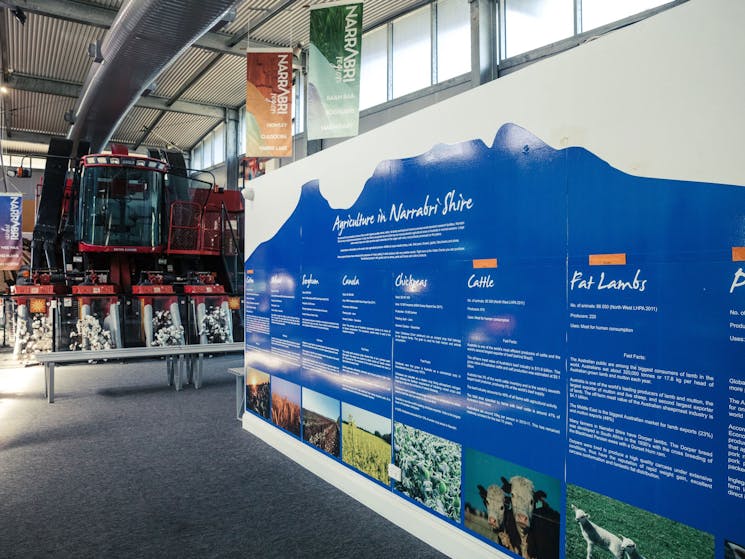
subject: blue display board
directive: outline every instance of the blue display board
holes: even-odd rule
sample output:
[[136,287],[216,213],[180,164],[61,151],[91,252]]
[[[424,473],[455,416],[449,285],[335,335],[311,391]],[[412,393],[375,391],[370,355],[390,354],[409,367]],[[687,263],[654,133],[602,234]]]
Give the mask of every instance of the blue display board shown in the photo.
[[621,173],[581,147],[555,150],[516,125],[504,125],[489,148],[479,141],[436,147],[423,156],[381,163],[352,207],[332,210],[314,183],[305,184],[297,208],[273,238],[260,246],[246,261],[246,367],[264,379],[277,377],[277,391],[250,389],[247,408],[270,421],[408,499],[508,553],[528,559],[585,558],[591,534],[608,533],[600,548],[627,557],[724,557],[745,542],[745,251],[745,192],[741,187],[641,178]]

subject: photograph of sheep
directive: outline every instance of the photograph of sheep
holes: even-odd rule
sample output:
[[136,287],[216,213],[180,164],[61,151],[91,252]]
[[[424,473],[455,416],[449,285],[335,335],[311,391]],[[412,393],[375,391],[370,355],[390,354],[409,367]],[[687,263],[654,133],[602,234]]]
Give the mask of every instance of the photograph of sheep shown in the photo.
[[274,375],[271,380],[271,417],[274,424],[299,437],[300,435],[300,415],[301,387]]
[[725,559],[745,559],[745,544],[741,545],[731,541],[725,539]]
[[558,559],[560,555],[560,540],[561,520],[559,511],[562,506],[562,484],[560,480],[467,447],[464,452],[464,523],[466,528],[519,556],[529,559]]
[[713,559],[715,549],[713,535],[598,493],[570,484],[567,488],[566,559],[608,558],[623,559]]
[[246,367],[245,377],[246,379],[246,409],[253,412],[266,419],[270,418],[270,375],[251,367]]
[[391,461],[391,419],[373,413],[358,407],[342,402],[342,461],[387,485],[390,483],[388,472],[388,466]]
[[401,469],[401,480],[395,483],[395,489],[435,511],[457,522],[461,520],[461,445],[404,424],[396,422],[394,426],[394,443],[395,465]]
[[339,457],[340,451],[340,401],[304,387],[302,387],[302,439],[309,443],[334,456]]

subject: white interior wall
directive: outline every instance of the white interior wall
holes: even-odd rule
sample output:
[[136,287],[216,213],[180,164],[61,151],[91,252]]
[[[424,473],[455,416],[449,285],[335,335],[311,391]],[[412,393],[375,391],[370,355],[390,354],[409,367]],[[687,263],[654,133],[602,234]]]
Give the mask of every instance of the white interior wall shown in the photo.
[[745,95],[745,74],[741,70],[741,53],[745,51],[745,42],[740,23],[745,20],[745,3],[740,0],[694,0],[473,89],[283,167],[252,182],[247,207],[246,255],[276,232],[296,206],[302,184],[317,178],[332,207],[347,208],[355,201],[378,162],[421,154],[437,143],[453,143],[480,138],[490,145],[500,125],[510,121],[525,128],[555,148],[581,145],[624,172],[642,176],[745,185],[745,166],[741,153],[745,114],[740,108]]

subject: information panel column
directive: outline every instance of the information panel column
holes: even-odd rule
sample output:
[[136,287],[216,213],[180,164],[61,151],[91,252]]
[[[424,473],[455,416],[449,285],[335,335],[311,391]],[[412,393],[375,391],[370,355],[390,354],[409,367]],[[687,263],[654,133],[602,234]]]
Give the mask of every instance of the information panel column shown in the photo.
[[459,440],[462,410],[463,374],[462,370],[463,348],[461,337],[463,322],[463,307],[457,280],[460,275],[457,269],[447,268],[428,272],[413,266],[409,268],[402,267],[392,277],[394,298],[394,415],[398,420],[429,430],[443,437]]
[[[722,510],[727,511],[743,511],[745,507],[745,246],[736,246],[731,249],[732,262],[720,265],[717,277],[725,286],[730,285],[724,297],[728,304],[721,308],[715,319],[722,324],[726,324],[726,328],[717,329],[717,334],[723,347],[724,358],[729,365],[726,369],[726,416],[722,412],[716,435],[720,441],[718,450],[723,457],[726,451],[726,479],[721,482],[726,484],[726,496]],[[745,517],[745,512],[738,514],[725,515],[726,520],[723,532],[727,547],[745,549],[745,539],[742,528]]]
[[272,240],[271,245],[261,245],[246,259],[244,282],[246,305],[245,369],[246,385],[246,409],[252,411],[297,436],[300,434],[300,377],[301,365],[300,298],[301,264],[300,237],[300,215],[296,210]]
[[245,339],[246,347],[265,350],[271,350],[270,333],[270,296],[267,276],[265,270],[261,269],[256,270],[246,266],[244,280],[245,322],[247,335]]
[[336,270],[305,266],[301,275],[301,305],[303,382],[305,386],[327,392],[336,392],[341,385],[340,312],[339,288]]
[[[590,518],[613,534],[632,540],[644,556],[659,555],[670,535],[687,546],[686,555],[703,559],[724,556],[724,541],[741,535],[742,515],[733,515],[728,480],[729,442],[736,431],[735,417],[729,417],[729,398],[742,373],[743,353],[731,339],[733,320],[741,305],[731,287],[736,274],[731,262],[731,242],[741,225],[736,201],[743,191],[732,187],[642,179],[615,171],[585,151],[573,152],[570,191],[567,330],[568,334],[568,412],[567,505],[578,524],[567,524],[567,558],[584,557],[585,542],[581,528]],[[711,511],[702,515],[702,503]]]
[[354,269],[347,271],[337,276],[341,292],[341,331],[340,342],[342,369],[342,389],[352,404],[364,407],[377,414],[390,417],[391,407],[392,303],[390,273],[379,269]]

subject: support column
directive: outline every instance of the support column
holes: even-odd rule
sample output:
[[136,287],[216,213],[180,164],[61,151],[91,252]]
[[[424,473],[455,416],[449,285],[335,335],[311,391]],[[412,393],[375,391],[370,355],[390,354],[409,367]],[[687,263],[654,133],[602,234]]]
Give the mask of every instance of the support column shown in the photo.
[[48,403],[54,403],[54,386],[55,364],[54,362],[47,362],[45,366],[46,396],[47,394]]
[[474,87],[488,82],[498,77],[498,32],[497,19],[498,11],[496,0],[470,0],[471,24],[471,53],[472,83]]
[[[317,140],[306,140],[306,155],[309,156],[315,153],[322,151],[323,147],[323,142],[322,138]],[[307,136],[307,128],[306,130],[306,138]]]
[[305,98],[302,108],[304,116],[304,125],[306,144],[306,157],[321,151],[324,149],[323,143],[323,139],[318,139],[312,140],[308,139],[308,122],[309,118],[308,113],[308,86],[307,67],[308,53],[304,50],[302,57],[302,65],[303,69],[301,83],[302,81],[302,88]]
[[225,127],[226,135],[225,141],[226,149],[226,189],[236,190],[240,188],[239,179],[240,170],[239,147],[238,135],[239,133],[239,118],[236,110],[226,109]]

